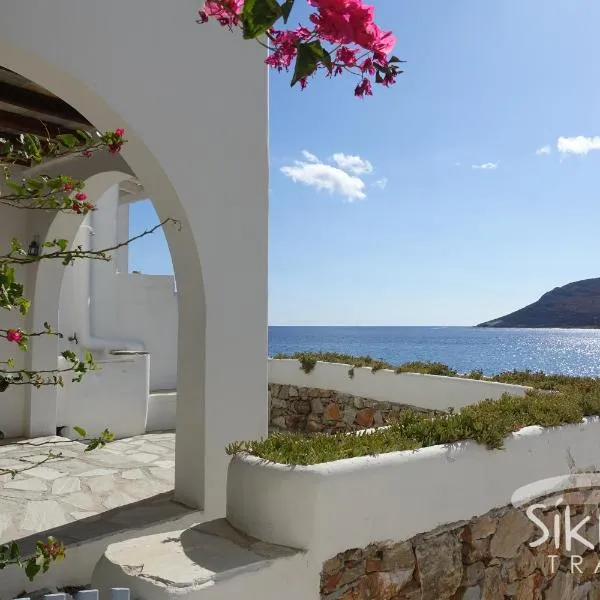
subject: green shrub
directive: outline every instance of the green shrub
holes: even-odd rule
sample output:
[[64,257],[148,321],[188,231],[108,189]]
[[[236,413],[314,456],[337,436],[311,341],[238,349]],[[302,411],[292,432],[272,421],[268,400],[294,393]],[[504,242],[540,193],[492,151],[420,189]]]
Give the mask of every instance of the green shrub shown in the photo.
[[351,365],[351,371],[348,376],[353,377],[353,370],[356,368],[366,367],[371,368],[373,373],[385,369],[393,370],[397,373],[409,372],[433,375],[456,376],[458,372],[447,365],[439,362],[417,361],[410,361],[398,366],[393,365],[386,361],[373,358],[369,356],[354,356],[340,353],[330,352],[299,352],[291,355],[283,354],[277,354],[272,358],[279,359],[295,359],[300,362],[302,370],[306,373],[310,373],[315,367],[317,362],[322,362],[346,364]]
[[583,393],[578,387],[550,394],[544,391],[532,391],[524,397],[505,395],[500,400],[487,400],[475,405],[465,407],[459,412],[431,417],[409,410],[400,414],[399,418],[388,427],[366,434],[316,434],[305,436],[297,434],[279,433],[261,441],[239,442],[230,445],[226,451],[230,454],[246,452],[270,461],[287,464],[308,465],[367,455],[372,455],[469,440],[482,444],[491,449],[501,448],[506,437],[512,432],[531,425],[554,427],[569,423],[579,423],[584,416],[600,415],[600,386],[596,383],[595,387]]

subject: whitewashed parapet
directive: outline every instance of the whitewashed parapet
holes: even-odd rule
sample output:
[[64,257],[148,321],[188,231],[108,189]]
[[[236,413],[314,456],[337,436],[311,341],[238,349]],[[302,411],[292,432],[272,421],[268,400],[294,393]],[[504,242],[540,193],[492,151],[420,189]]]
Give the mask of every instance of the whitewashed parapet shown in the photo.
[[445,411],[450,408],[457,409],[474,404],[486,399],[498,399],[506,393],[523,397],[529,388],[523,386],[463,378],[407,373],[398,374],[391,370],[381,370],[374,372],[368,367],[354,368],[354,376],[350,377],[348,372],[352,365],[318,362],[310,373],[305,373],[297,359],[268,359],[269,384],[284,384],[301,387],[326,389],[378,401],[417,406],[431,411]]
[[245,533],[267,542],[309,550],[319,562],[351,548],[362,548],[375,541],[388,540],[402,541],[447,524],[471,519],[493,509],[510,505],[512,494],[521,487],[543,479],[568,474],[574,470],[598,471],[600,467],[600,419],[593,417],[576,424],[554,428],[528,427],[509,435],[502,450],[492,450],[470,441],[444,446],[355,458],[308,466],[275,464],[246,454],[236,455],[230,464],[228,482],[227,518],[232,525]]

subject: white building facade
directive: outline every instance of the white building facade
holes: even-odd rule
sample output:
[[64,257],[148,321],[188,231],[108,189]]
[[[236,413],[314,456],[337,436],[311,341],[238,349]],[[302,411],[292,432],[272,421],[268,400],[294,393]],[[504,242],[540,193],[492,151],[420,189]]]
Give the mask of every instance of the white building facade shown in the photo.
[[[88,199],[99,202],[99,210],[85,226],[77,215],[28,214],[3,208],[0,239],[6,248],[12,236],[26,243],[33,237],[79,239],[97,248],[108,234],[119,210],[119,186],[133,177],[152,200],[160,219],[174,218],[182,225],[165,229],[177,281],[177,295],[170,279],[134,279],[118,270],[122,263],[81,267],[65,278],[63,266],[43,262],[26,272],[27,294],[35,302],[26,322],[19,323],[12,314],[1,314],[3,328],[18,325],[36,330],[45,322],[58,323],[67,339],[77,333],[77,350],[91,349],[115,371],[113,382],[126,370],[137,372],[136,385],[151,387],[145,355],[121,355],[121,368],[111,350],[148,350],[151,365],[154,348],[178,340],[176,382],[169,378],[173,372],[155,373],[152,385],[177,388],[176,498],[184,503],[216,515],[224,511],[227,458],[223,449],[232,440],[259,437],[267,433],[267,209],[268,177],[267,138],[267,82],[261,47],[228,34],[214,23],[201,27],[195,22],[200,4],[195,0],[166,3],[159,0],[107,0],[100,2],[23,0],[0,7],[0,65],[42,87],[72,106],[100,131],[124,127],[128,141],[120,157],[78,158],[43,168],[86,179]],[[53,388],[36,389],[9,388],[2,399],[1,426],[8,436],[54,434],[69,401]],[[23,364],[36,369],[57,367],[60,347],[69,340],[36,339]],[[147,283],[154,290],[157,312],[152,323],[133,321],[119,308],[143,292]],[[119,283],[111,287],[101,283],[108,274]],[[136,331],[153,340],[146,349]],[[175,307],[178,317],[177,331],[173,331]],[[100,234],[90,237],[89,226]],[[100,393],[98,411],[103,411]]]

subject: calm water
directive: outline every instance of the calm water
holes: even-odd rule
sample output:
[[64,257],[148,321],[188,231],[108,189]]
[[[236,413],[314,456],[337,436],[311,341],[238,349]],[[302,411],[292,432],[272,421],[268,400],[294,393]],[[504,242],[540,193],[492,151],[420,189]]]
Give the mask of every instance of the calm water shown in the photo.
[[542,370],[549,373],[600,376],[600,330],[516,329],[494,329],[462,327],[269,327],[269,355],[302,351],[330,351],[358,355],[368,355],[396,364],[412,360],[441,361],[462,372],[480,368],[487,375],[506,370],[518,369]]

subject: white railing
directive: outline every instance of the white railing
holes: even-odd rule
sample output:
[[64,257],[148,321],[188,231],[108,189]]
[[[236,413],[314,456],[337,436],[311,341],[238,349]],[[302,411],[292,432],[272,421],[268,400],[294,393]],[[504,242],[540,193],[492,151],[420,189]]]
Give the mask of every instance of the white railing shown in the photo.
[[[110,600],[130,600],[130,590],[127,588],[111,588],[109,596]],[[75,595],[75,600],[100,600],[100,595],[98,590],[82,590]],[[67,600],[67,595],[64,593],[56,593],[52,594],[43,595],[42,600]],[[28,598],[20,598],[17,600],[31,600]]]

